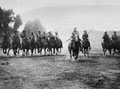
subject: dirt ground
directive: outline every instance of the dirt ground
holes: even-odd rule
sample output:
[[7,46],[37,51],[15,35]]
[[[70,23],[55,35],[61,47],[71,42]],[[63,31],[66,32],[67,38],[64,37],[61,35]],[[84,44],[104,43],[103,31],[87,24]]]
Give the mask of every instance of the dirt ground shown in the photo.
[[21,56],[14,57],[16,56],[9,57],[1,56],[0,59],[0,89],[120,89],[120,57],[118,56],[114,57],[114,58],[110,56],[106,56],[102,55],[101,51],[97,50],[95,51],[90,53],[90,57],[88,58],[82,57],[84,56],[80,54],[80,55],[77,61],[74,61],[74,59],[71,60],[67,54],[56,56],[42,56],[24,57],[19,57]]

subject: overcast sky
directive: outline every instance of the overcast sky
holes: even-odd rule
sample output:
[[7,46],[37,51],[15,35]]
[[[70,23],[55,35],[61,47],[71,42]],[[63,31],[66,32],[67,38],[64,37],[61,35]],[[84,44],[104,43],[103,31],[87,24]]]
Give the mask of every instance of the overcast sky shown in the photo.
[[18,12],[16,13],[21,13],[29,11],[36,8],[45,7],[51,7],[66,6],[74,6],[89,5],[120,5],[120,0],[0,0],[0,6],[2,6],[4,8],[10,8],[14,9],[14,11]]
[[[51,24],[60,25],[62,26],[67,23],[68,27],[72,25],[73,24],[77,26],[79,25],[84,27],[84,29],[93,28],[91,27],[98,29],[115,29],[119,30],[120,28],[120,0],[0,0],[0,6],[3,8],[8,9],[12,9],[17,13],[21,14],[26,13],[32,10],[34,10],[38,8],[49,7],[53,7],[58,8],[56,7],[72,6],[70,7],[83,6],[88,7],[88,8],[79,8],[81,9],[77,11],[81,11],[83,13],[78,13],[78,15],[73,14],[73,11],[69,12],[69,14],[67,14],[67,11],[63,10],[63,12],[59,13],[60,16],[62,16],[64,17],[58,17],[56,16],[59,15],[53,11],[54,15],[53,16],[55,17],[50,17],[50,13],[48,13],[48,16],[46,15],[49,19],[44,18],[44,14],[42,17],[38,17],[46,28],[54,29],[55,27],[56,26],[51,26]],[[23,21],[25,21],[29,20],[33,17],[35,17],[36,16],[29,17],[27,20],[23,15]],[[52,21],[55,19],[57,22]],[[93,6],[95,6],[97,6],[96,7],[92,7]],[[98,6],[100,7],[98,8],[96,8]],[[89,8],[89,7],[91,6],[91,8]],[[25,22],[22,23],[25,24]],[[110,8],[105,8],[108,7]],[[108,10],[108,14],[107,12]],[[66,15],[64,16],[62,15]],[[60,22],[61,20],[61,24]]]

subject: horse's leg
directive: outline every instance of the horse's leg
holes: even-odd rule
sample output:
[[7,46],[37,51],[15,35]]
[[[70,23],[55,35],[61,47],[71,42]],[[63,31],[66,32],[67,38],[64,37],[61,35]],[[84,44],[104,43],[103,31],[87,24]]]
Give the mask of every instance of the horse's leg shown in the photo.
[[50,48],[50,54],[52,57],[52,48]]
[[110,56],[111,54],[111,49],[108,49]]
[[105,56],[107,50],[104,48],[103,47],[103,52]]
[[84,47],[84,57],[86,57],[86,49]]
[[31,48],[31,56],[33,56],[33,48]]
[[59,51],[57,47],[56,49],[56,54],[57,56]]
[[74,52],[75,54],[75,60],[77,60],[78,56],[78,51]]
[[55,49],[57,48],[53,48],[53,52],[55,55]]
[[115,55],[115,51],[116,49],[114,47],[113,52],[113,58]]
[[87,57],[89,57],[89,48],[85,50],[87,50]]
[[26,50],[27,49],[23,48],[23,56],[27,55],[26,54]]
[[44,48],[44,55],[46,55],[46,48]]
[[8,56],[9,54],[10,48],[8,48],[8,51],[6,48],[7,54]]
[[40,48],[40,54],[42,54],[42,48]]
[[5,51],[4,47],[3,49],[3,53],[6,54]]
[[70,48],[69,51],[71,60],[72,58],[72,56]]

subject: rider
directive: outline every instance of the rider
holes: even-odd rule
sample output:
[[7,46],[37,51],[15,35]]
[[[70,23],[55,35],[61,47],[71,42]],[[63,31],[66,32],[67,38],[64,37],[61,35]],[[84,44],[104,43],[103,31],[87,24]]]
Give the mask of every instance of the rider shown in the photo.
[[83,42],[86,40],[89,42],[89,47],[91,50],[91,46],[88,38],[89,38],[87,31],[84,31],[84,32],[83,36],[82,34]]
[[54,39],[54,37],[51,31],[49,32],[48,33],[48,37],[51,39],[49,40]]
[[41,31],[38,31],[38,38],[42,38],[42,36]]
[[35,41],[35,37],[33,31],[31,34],[31,40]]
[[55,39],[59,39],[60,38],[58,32],[55,32]]
[[[78,40],[80,40],[79,36],[79,32],[77,31],[77,27],[76,27],[73,29],[72,36],[78,35],[77,36]],[[74,34],[75,35],[73,35],[73,34]]]
[[17,32],[16,31],[13,37],[13,40],[17,41],[18,43],[20,40]]
[[48,37],[47,36],[46,31],[45,33],[44,31],[42,36],[44,39]]
[[21,36],[23,40],[26,40],[27,38],[26,31],[23,31],[23,34]]
[[109,41],[109,36],[106,31],[103,36],[103,38],[104,42],[103,40],[104,43]]
[[114,34],[112,36],[112,42],[117,42],[118,41],[118,37],[116,33],[116,31],[114,31]]
[[5,31],[2,36],[3,36],[3,41],[7,40],[9,37],[9,36],[7,32],[8,31]]

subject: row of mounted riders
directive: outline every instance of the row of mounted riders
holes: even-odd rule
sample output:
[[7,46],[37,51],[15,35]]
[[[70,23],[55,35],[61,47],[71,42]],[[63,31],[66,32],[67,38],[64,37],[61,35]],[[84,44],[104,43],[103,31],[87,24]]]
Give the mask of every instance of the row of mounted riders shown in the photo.
[[29,55],[29,51],[31,51],[31,55],[35,54],[34,53],[36,54],[37,52],[41,54],[42,54],[42,50],[44,50],[45,54],[44,54],[45,56],[48,51],[49,55],[57,54],[56,55],[60,52],[61,52],[61,48],[63,47],[61,39],[57,38],[56,38],[53,36],[49,37],[51,36],[36,36],[36,39],[33,33],[32,32],[31,36],[28,37],[25,33],[25,30],[20,36],[16,33],[15,32],[14,36],[10,37],[8,35],[4,34],[3,39],[2,45],[1,48],[3,49],[3,53],[9,55],[9,52],[12,48],[14,55],[15,55],[19,54],[20,50],[22,50],[22,54],[23,56],[27,56]]
[[109,36],[106,31],[103,37],[103,38],[102,46],[103,50],[105,56],[107,50],[108,50],[110,55],[114,56],[116,54],[120,54],[120,37],[118,37],[116,31],[114,31],[114,33],[111,38]]

